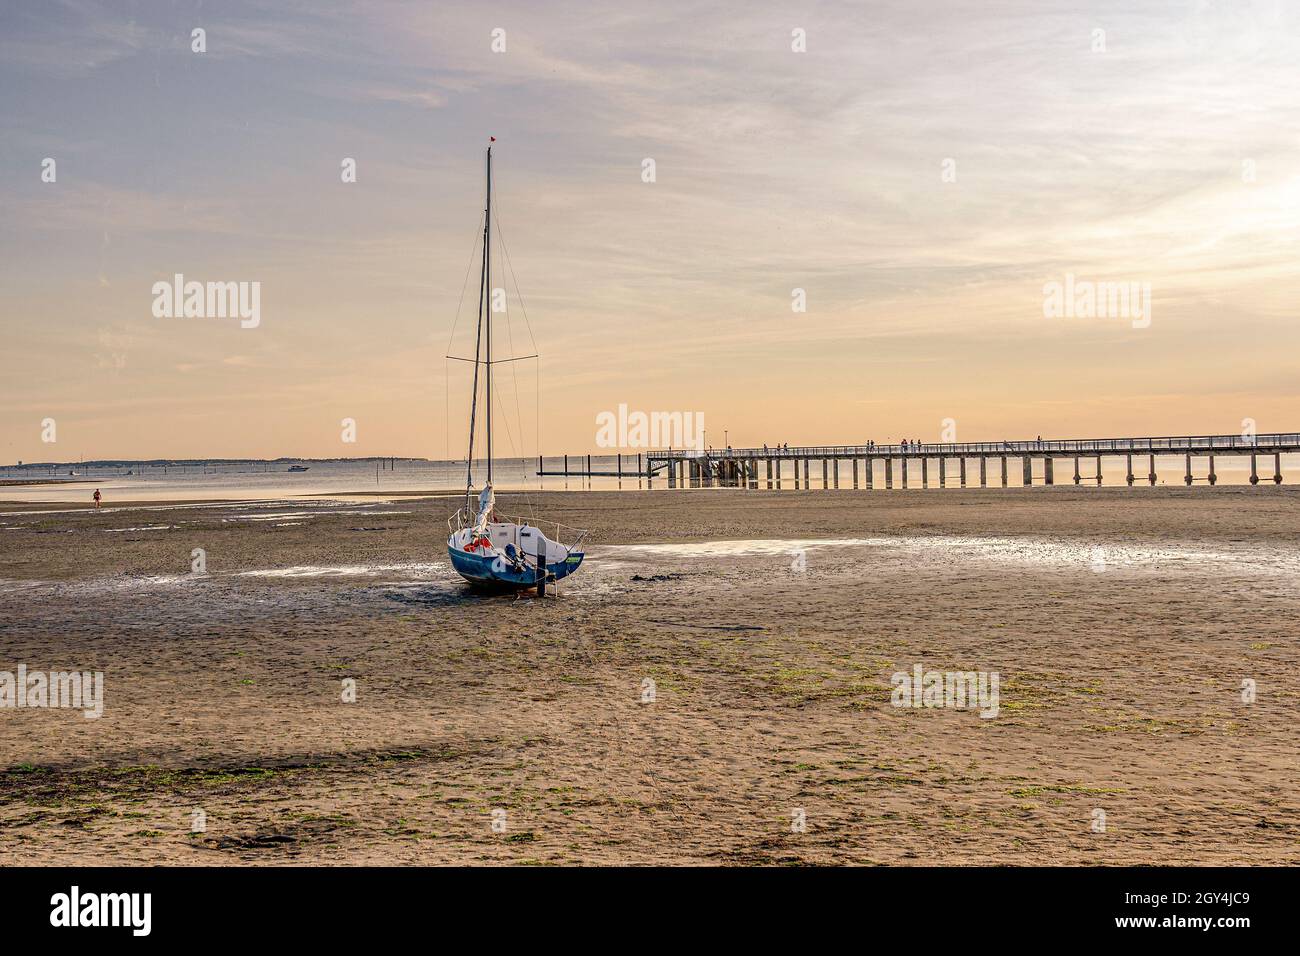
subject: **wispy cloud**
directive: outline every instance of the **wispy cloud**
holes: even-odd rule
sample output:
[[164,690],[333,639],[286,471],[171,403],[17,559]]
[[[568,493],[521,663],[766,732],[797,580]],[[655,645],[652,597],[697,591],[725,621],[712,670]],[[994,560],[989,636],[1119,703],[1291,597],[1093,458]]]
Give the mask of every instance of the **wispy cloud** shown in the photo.
[[[389,410],[396,429],[415,434],[434,391],[481,206],[481,146],[498,135],[498,200],[504,237],[546,359],[545,382],[565,396],[547,415],[555,448],[585,446],[590,409],[611,407],[648,381],[659,392],[655,407],[726,408],[735,434],[786,411],[736,399],[801,370],[793,416],[815,410],[831,441],[865,407],[898,420],[913,414],[909,390],[963,398],[1012,431],[1018,419],[998,390],[1006,375],[1028,376],[1057,416],[1083,381],[1137,366],[1155,404],[1181,388],[1179,365],[1202,369],[1221,356],[1300,348],[1300,333],[1285,326],[1300,286],[1293,241],[1300,227],[1300,170],[1293,161],[1300,106],[1292,88],[1300,35],[1294,4],[1015,0],[986,3],[684,3],[437,5],[373,2],[118,5],[67,0],[0,10],[0,199],[6,209],[0,263],[9,321],[0,402],[38,393],[46,404],[76,406],[113,371],[155,412],[148,428],[181,436],[168,397],[187,379],[231,384],[235,420],[259,415],[307,429],[329,399],[383,402],[381,382],[427,383],[429,392]],[[148,322],[147,282],[172,270],[264,283],[264,323],[235,342],[216,329]],[[1043,321],[1041,285],[1066,273],[1152,283],[1158,316],[1147,336]],[[1218,364],[1215,389],[1250,395],[1257,371]],[[58,184],[39,182],[39,160],[60,159]],[[206,28],[208,53],[189,53],[190,29]],[[131,436],[125,407],[103,436]],[[105,348],[99,329],[130,338],[130,349]],[[357,160],[358,182],[340,181],[343,157]],[[808,313],[791,312],[793,288],[807,291]],[[807,53],[791,51],[793,29],[806,30]],[[642,160],[656,161],[657,182],[641,182]],[[506,53],[490,48],[496,28],[506,31]],[[987,372],[956,389],[971,366]]]

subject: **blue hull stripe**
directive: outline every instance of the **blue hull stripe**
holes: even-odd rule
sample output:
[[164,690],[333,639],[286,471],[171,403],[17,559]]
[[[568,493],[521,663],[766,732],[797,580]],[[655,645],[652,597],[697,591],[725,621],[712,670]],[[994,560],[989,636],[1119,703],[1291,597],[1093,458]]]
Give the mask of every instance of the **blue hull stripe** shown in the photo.
[[[527,588],[536,586],[536,571],[530,567],[521,572],[515,571],[510,563],[503,560],[504,567],[494,567],[495,559],[449,547],[448,554],[455,570],[471,583],[506,588]],[[581,564],[585,555],[581,552],[574,552],[563,561],[552,563],[546,566],[549,575],[553,575],[556,580],[561,579],[576,571]]]

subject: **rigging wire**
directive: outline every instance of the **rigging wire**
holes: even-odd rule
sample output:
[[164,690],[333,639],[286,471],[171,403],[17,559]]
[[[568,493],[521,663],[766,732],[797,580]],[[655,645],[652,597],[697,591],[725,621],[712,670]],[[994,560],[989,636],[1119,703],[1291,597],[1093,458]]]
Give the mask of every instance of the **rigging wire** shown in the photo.
[[484,216],[481,214],[476,225],[467,262],[467,266],[457,307],[445,354],[444,370],[445,396],[444,410],[445,414],[444,439],[445,445],[444,453],[447,461],[451,462],[449,444],[450,422],[449,408],[450,404],[450,373],[449,358],[457,329],[475,253],[479,246],[482,230]]
[[[523,445],[523,438],[524,420],[522,414],[522,408],[519,391],[517,362],[512,362],[512,379],[516,408],[517,422],[521,432],[518,453],[522,456],[526,451]],[[505,312],[508,345],[512,357],[517,354],[513,345],[513,324],[511,320],[507,297]],[[516,286],[516,294],[518,298],[518,290]]]
[[[490,323],[490,311],[491,303],[486,297],[490,294],[487,288],[490,265],[488,258],[490,247],[486,245],[488,225],[485,212],[483,219],[485,232],[484,256],[481,268],[479,301],[474,363],[473,384],[467,462],[466,506],[470,508],[473,483],[473,448],[475,436],[480,361],[480,351],[483,341],[484,315],[488,316],[487,321]],[[488,415],[490,428],[490,388],[485,387],[489,404]],[[489,433],[489,472],[491,459],[490,452],[490,430]]]
[[[528,341],[532,342],[534,355],[538,355],[536,368],[537,372],[533,379],[535,393],[533,406],[533,443],[538,455],[542,455],[542,362],[537,345],[537,338],[533,333],[533,325],[528,319],[528,307],[524,303],[524,295],[519,290],[519,279],[515,275],[515,267],[510,258],[510,249],[506,245],[506,235],[500,226],[500,216],[497,216],[497,236],[500,240],[500,250],[506,261],[506,267],[510,273],[510,279],[515,285],[515,298],[519,299],[519,308],[524,314],[524,328],[528,329]],[[542,477],[537,475],[538,489],[542,484]],[[520,401],[517,393],[514,401]],[[516,387],[519,382],[516,377]]]
[[[522,415],[522,406],[519,393],[518,370],[512,367],[512,381],[515,395],[517,423],[521,431],[519,449],[524,479],[524,496],[531,514],[535,514],[535,503],[532,496],[535,484],[540,489],[541,476],[530,476],[528,462],[522,455],[524,421]],[[528,331],[535,359],[538,351],[516,276],[509,256],[499,215],[499,203],[493,207],[493,216],[497,229],[497,238],[500,243],[505,267],[502,271],[502,276],[508,270]],[[507,296],[506,301],[507,338],[512,357],[516,354],[513,343],[513,329]],[[540,396],[540,361],[538,360],[537,370],[538,392]],[[539,406],[535,406],[535,429],[540,412]],[[513,438],[507,421],[507,429],[514,449]],[[536,450],[540,455],[540,444],[536,444]],[[496,188],[495,182],[492,188],[495,194]]]

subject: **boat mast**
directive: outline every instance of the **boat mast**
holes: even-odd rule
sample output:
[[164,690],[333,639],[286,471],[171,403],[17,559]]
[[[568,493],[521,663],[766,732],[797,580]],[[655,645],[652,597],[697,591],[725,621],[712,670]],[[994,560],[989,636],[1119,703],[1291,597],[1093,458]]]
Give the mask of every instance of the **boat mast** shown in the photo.
[[486,333],[486,429],[487,457],[487,485],[492,483],[492,304],[493,292],[490,280],[490,242],[492,175],[491,145],[487,148],[486,169],[487,188],[486,193],[484,249],[484,287],[486,295],[485,305]]
[[480,283],[475,346],[473,364],[474,368],[468,441],[466,499],[469,508],[473,495],[473,466],[476,431],[480,365],[484,364],[481,360],[483,336],[484,305],[487,294],[487,257],[486,247],[480,270]]

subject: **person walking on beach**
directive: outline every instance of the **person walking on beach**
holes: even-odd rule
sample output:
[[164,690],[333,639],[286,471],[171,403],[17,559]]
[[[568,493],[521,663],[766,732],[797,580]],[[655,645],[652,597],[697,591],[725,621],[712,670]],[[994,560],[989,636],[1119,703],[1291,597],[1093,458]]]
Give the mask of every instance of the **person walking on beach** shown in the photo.
[[95,503],[95,508],[100,508],[101,504],[101,500],[102,496],[100,490],[97,488],[92,496]]

